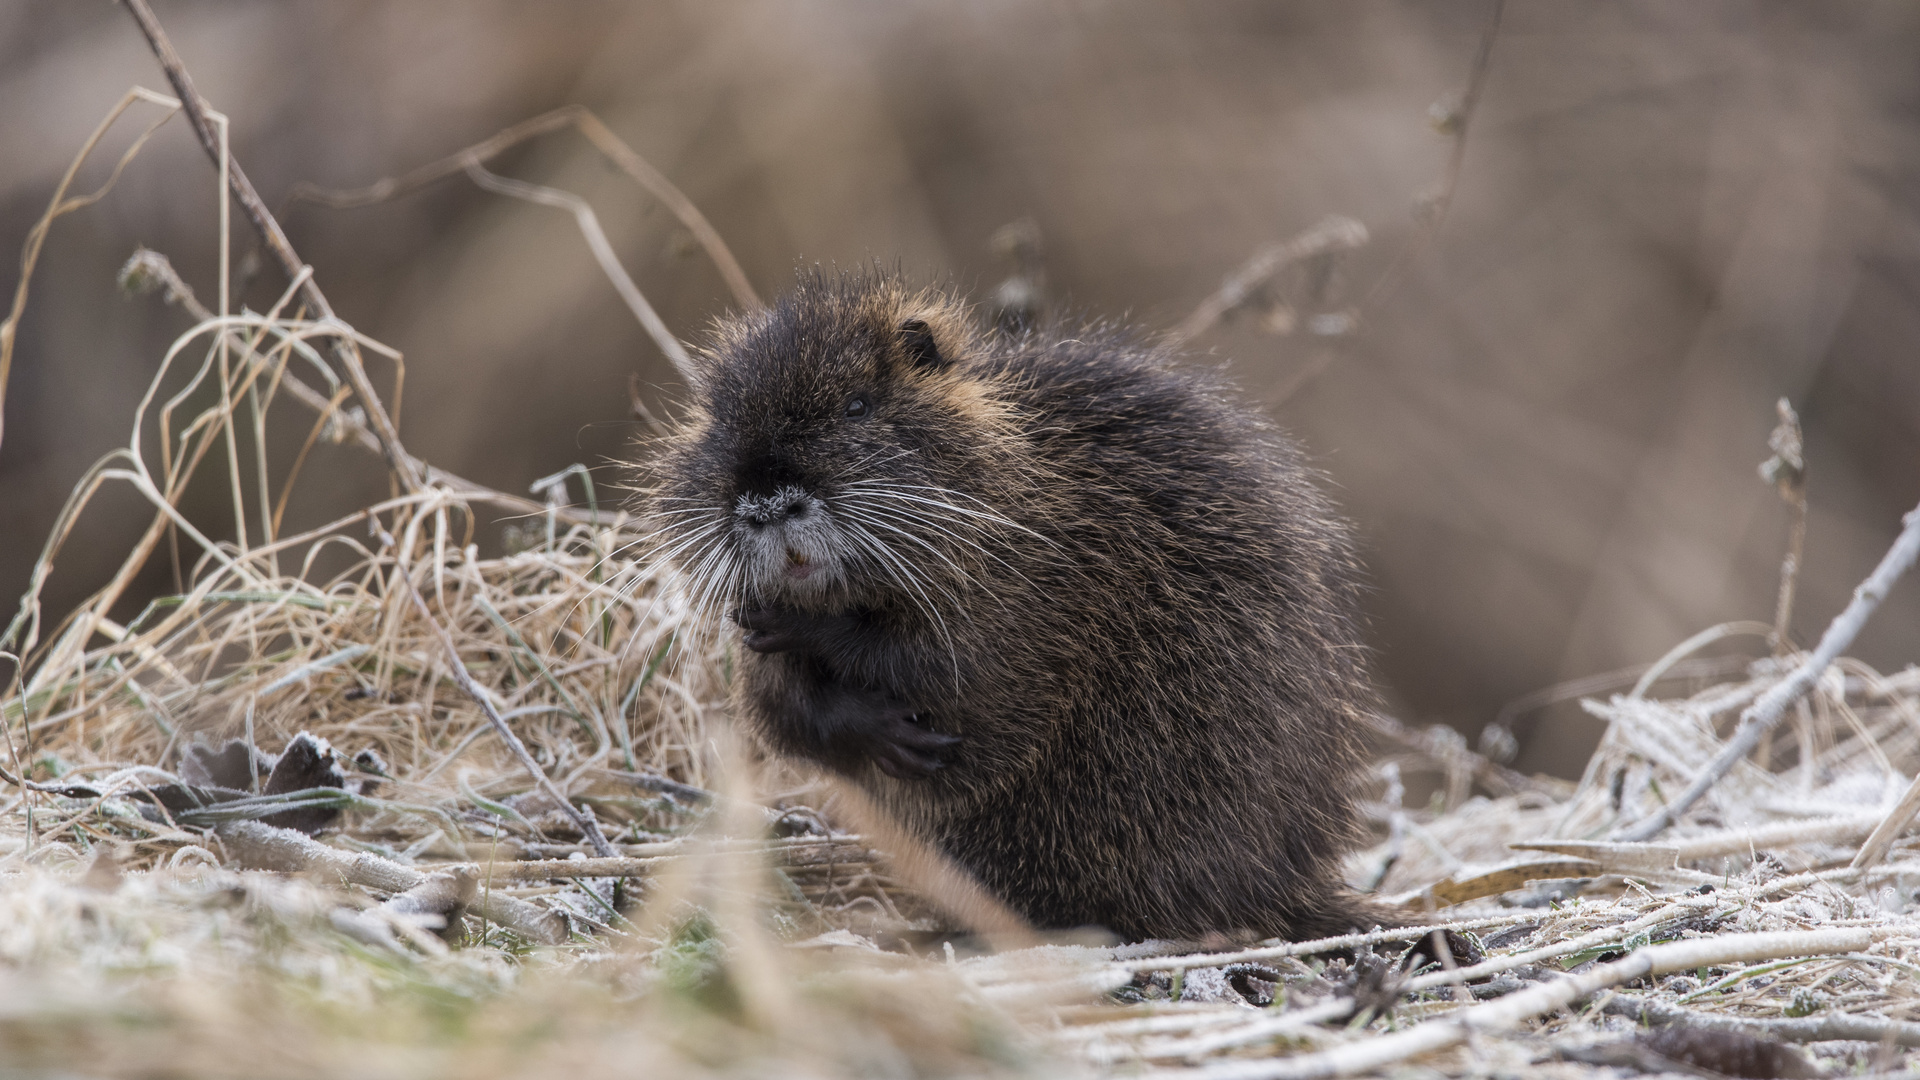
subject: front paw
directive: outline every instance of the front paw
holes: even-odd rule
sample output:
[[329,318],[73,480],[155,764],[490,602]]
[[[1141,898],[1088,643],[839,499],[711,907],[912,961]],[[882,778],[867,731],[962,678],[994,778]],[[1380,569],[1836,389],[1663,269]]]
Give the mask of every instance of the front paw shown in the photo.
[[857,769],[861,763],[870,761],[888,775],[901,780],[923,779],[948,766],[948,753],[961,743],[961,737],[933,731],[917,721],[914,708],[880,691],[841,689],[825,716],[830,758],[847,770]]
[[753,651],[764,654],[812,651],[818,617],[790,609],[755,608],[737,610],[730,615],[743,630],[743,644]]

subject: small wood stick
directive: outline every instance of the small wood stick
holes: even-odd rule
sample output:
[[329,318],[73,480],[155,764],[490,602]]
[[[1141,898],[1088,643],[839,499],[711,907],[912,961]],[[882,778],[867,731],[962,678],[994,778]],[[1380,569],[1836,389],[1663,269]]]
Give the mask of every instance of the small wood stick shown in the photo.
[[1920,776],[1917,777],[1896,804],[1878,824],[1862,845],[1849,867],[1853,869],[1863,869],[1878,863],[1886,854],[1892,844],[1920,812]]
[[[284,872],[321,871],[347,883],[401,896],[412,892],[415,898],[397,906],[410,906],[425,894],[415,892],[444,874],[431,875],[368,853],[351,853],[319,843],[304,834],[254,821],[237,821],[220,825],[215,831],[238,864],[246,868]],[[560,944],[568,938],[566,919],[557,912],[500,893],[482,890],[473,900],[475,909],[486,918],[528,938],[546,944]],[[434,889],[453,888],[456,896],[460,887],[457,881]],[[470,872],[470,867],[456,867],[456,872]]]

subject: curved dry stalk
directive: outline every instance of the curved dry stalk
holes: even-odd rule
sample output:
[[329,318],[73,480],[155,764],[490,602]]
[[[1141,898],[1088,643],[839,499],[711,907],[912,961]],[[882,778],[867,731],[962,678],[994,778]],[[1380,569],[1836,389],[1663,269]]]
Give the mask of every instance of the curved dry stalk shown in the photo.
[[752,310],[764,306],[732,253],[696,205],[663,175],[610,130],[595,114],[581,105],[567,105],[504,129],[493,136],[439,160],[358,189],[324,189],[304,182],[294,186],[289,201],[312,201],[336,209],[365,206],[395,198],[466,170],[469,162],[483,163],[525,140],[573,125],[604,155],[668,208],[699,242],[742,308]]
[[1727,637],[1741,635],[1768,636],[1773,629],[1767,624],[1749,620],[1736,620],[1715,625],[1690,636],[1663,655],[1640,676],[1627,696],[1636,699],[1644,697],[1648,690],[1680,662],[1707,645]]
[[574,194],[501,176],[487,170],[476,160],[469,160],[465,170],[474,183],[489,191],[570,212],[601,269],[632,312],[682,378],[690,382],[695,378],[691,361],[685,350],[638,288],[619,261],[592,208],[585,200]]
[[[200,303],[163,254],[142,248],[131,259],[122,273],[123,280],[144,284],[149,280],[164,289],[167,301],[181,306],[200,323],[218,318],[212,311]],[[338,410],[332,398],[289,374],[278,383],[297,401],[339,427],[345,441],[377,454],[384,452],[377,433],[353,413]],[[428,484],[444,487],[465,497],[479,499],[521,514],[548,513],[549,507],[524,497],[494,489],[431,465],[420,458],[408,455],[410,463]],[[577,510],[561,507],[556,514],[569,524],[591,524],[587,516]],[[335,396],[341,392],[331,370],[320,364],[318,369],[335,384]],[[302,353],[315,362],[318,354]]]
[[[19,322],[25,311],[32,277],[45,240],[55,219],[92,204],[106,195],[151,136],[179,110],[179,103],[135,86],[128,91],[100,122],[72,160],[56,187],[46,210],[29,232],[22,251],[20,273],[10,311],[6,319],[0,322],[0,439],[4,438],[4,404]],[[136,100],[165,105],[169,110],[139,135],[119,159],[106,181],[91,194],[68,199],[66,194],[79,170],[114,123]]]
[[[122,0],[135,20],[175,90],[193,128],[206,152],[225,173],[232,193],[290,281],[299,281],[301,295],[322,321],[332,321],[335,313],[311,276],[302,277],[305,268],[277,220],[270,213],[241,166],[228,153],[223,139],[215,135],[204,99],[199,96],[179,56],[145,0]],[[334,355],[343,365],[393,470],[408,489],[416,488],[422,483],[399,439],[398,432],[356,352],[336,338]]]

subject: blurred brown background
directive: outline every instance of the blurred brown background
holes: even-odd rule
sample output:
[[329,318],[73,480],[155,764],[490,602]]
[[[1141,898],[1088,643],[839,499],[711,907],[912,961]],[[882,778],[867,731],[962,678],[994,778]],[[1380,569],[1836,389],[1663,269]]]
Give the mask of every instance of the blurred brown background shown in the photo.
[[[1270,333],[1245,316],[1194,341],[1271,402],[1304,371],[1324,370],[1273,407],[1328,472],[1365,538],[1380,669],[1400,716],[1476,730],[1507,701],[1556,680],[1642,663],[1717,620],[1770,617],[1787,513],[1756,473],[1778,396],[1790,396],[1805,421],[1813,507],[1795,635],[1810,643],[1881,554],[1920,488],[1920,10],[1909,3],[1513,0],[1499,28],[1449,218],[1381,293],[1361,305],[1415,230],[1415,205],[1443,176],[1451,142],[1429,123],[1429,104],[1466,84],[1491,6],[1487,1],[1160,2],[514,3],[510,2],[155,2],[204,95],[234,118],[234,152],[277,209],[297,180],[350,187],[401,171],[564,102],[585,103],[700,204],[763,293],[778,292],[800,263],[881,260],[986,297],[1009,270],[988,238],[1021,217],[1039,226],[1049,298],[1058,306],[1169,329],[1256,249],[1339,212],[1367,222],[1374,241],[1324,281],[1282,280],[1303,315],[1361,307],[1356,334]],[[630,439],[626,385],[633,372],[669,401],[673,375],[595,267],[566,215],[489,195],[458,178],[390,204],[350,211],[287,209],[286,228],[344,319],[407,353],[403,439],[426,460],[512,492],[573,461],[602,464]],[[182,121],[174,120],[102,205],[55,224],[21,334],[0,452],[0,596],[17,596],[61,501],[87,464],[125,439],[133,406],[184,316],[116,292],[113,274],[138,243],[162,250],[209,299],[216,265],[212,174]],[[129,84],[166,85],[123,9],[107,0],[17,0],[0,6],[0,248],[16,252],[74,149]],[[721,281],[674,220],[568,133],[499,159],[498,170],[590,197],[642,290],[685,339],[728,304]],[[104,498],[60,561],[47,598],[56,613],[99,584],[147,519],[126,495]],[[288,527],[312,524],[386,490],[371,458],[323,445],[307,472]],[[1598,728],[1567,707],[1521,722],[1523,769],[1577,770]],[[1920,584],[1905,582],[1854,651],[1885,670],[1920,658]],[[80,185],[96,184],[139,123],[121,129]],[[244,296],[264,308],[285,284],[269,269]],[[216,531],[225,505],[212,487],[191,508]]]

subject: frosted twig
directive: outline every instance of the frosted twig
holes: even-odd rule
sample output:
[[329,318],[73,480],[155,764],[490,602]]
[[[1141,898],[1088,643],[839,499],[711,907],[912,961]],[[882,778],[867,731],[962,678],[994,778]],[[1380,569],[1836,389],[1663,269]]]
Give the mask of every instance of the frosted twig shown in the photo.
[[[292,872],[320,870],[350,884],[401,896],[430,883],[434,876],[369,853],[351,853],[322,844],[301,833],[252,821],[238,821],[221,825],[215,831],[238,863],[247,868]],[[474,907],[486,918],[537,942],[558,945],[567,939],[567,924],[561,914],[491,890],[481,889]]]
[[1601,1007],[1603,1012],[1630,1018],[1637,1023],[1655,1025],[1679,1024],[1702,1030],[1740,1032],[1758,1037],[1790,1042],[1817,1042],[1845,1040],[1878,1043],[1888,1042],[1907,1047],[1920,1047],[1920,1023],[1832,1011],[1812,1018],[1766,1019],[1727,1015],[1678,1007],[1633,994],[1616,994]]
[[1618,961],[1595,967],[1584,974],[1559,978],[1488,1003],[1464,1008],[1402,1030],[1312,1054],[1260,1061],[1236,1061],[1190,1070],[1163,1072],[1161,1076],[1213,1080],[1310,1080],[1363,1073],[1468,1041],[1475,1034],[1506,1030],[1530,1018],[1568,1006],[1600,990],[1643,978],[1714,965],[1859,951],[1873,944],[1873,931],[1862,928],[1797,932],[1737,934],[1645,947]]
[[1389,942],[1416,941],[1436,931],[1475,929],[1512,925],[1539,919],[1538,913],[1521,913],[1432,923],[1419,926],[1404,927],[1225,952],[1149,957],[1116,961],[1114,968],[1132,972],[1155,971],[1177,971],[1324,953]]
[[1786,708],[1809,690],[1835,658],[1850,645],[1896,581],[1912,566],[1920,551],[1920,506],[1903,517],[1903,530],[1873,572],[1855,591],[1850,604],[1831,622],[1815,650],[1787,678],[1776,684],[1743,712],[1740,725],[1719,756],[1675,800],[1642,821],[1615,834],[1611,839],[1635,841],[1648,839],[1666,829],[1724,775],[1749,754],[1784,715]]
[[[524,860],[486,864],[455,864],[440,869],[464,868],[496,881],[540,881],[554,879],[630,877],[651,876],[669,863],[693,853],[677,844],[678,850],[665,854],[619,856],[608,858],[583,858]],[[872,857],[867,849],[846,843],[825,844],[826,851],[817,850],[818,846],[790,846],[749,843],[727,845],[717,849],[731,855],[771,857],[777,865],[790,867],[849,865]]]

